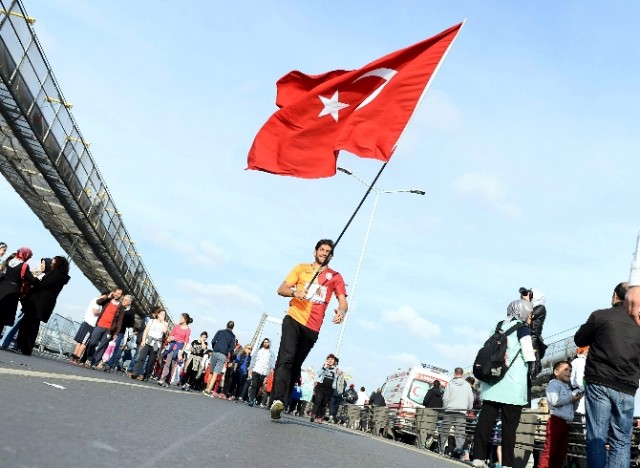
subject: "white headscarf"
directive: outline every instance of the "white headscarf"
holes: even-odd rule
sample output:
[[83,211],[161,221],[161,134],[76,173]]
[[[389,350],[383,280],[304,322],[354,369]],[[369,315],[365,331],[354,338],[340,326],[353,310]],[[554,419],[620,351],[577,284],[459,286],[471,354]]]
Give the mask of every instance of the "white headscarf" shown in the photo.
[[539,305],[544,305],[546,300],[546,299],[543,292],[538,289],[533,288],[531,291],[532,291],[532,303],[533,307],[535,307]]

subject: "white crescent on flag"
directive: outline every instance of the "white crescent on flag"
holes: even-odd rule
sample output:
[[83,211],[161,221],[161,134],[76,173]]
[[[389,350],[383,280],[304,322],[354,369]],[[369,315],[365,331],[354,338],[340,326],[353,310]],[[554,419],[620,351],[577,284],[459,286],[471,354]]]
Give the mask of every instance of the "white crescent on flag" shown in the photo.
[[397,74],[396,70],[385,68],[379,68],[366,73],[359,77],[354,80],[354,83],[361,79],[372,76],[378,77],[384,79],[384,83],[374,90],[355,110],[360,109],[368,104],[374,100],[393,77]]

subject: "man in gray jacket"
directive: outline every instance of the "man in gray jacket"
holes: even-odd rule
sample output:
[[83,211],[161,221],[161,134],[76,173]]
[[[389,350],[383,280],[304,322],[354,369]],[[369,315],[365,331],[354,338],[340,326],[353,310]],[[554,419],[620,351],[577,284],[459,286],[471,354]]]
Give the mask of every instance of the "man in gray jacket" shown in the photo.
[[439,439],[439,445],[441,452],[452,428],[454,433],[455,441],[455,447],[450,452],[453,457],[459,458],[462,454],[465,438],[466,412],[472,409],[474,399],[472,389],[469,383],[463,378],[463,369],[459,367],[454,370],[454,378],[450,380],[445,388],[443,396],[443,406],[445,411]]

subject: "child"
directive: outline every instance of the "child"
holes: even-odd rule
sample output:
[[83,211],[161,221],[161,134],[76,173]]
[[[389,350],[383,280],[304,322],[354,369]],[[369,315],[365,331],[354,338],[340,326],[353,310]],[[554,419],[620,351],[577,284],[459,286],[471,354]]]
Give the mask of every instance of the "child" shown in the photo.
[[547,422],[545,444],[539,463],[538,468],[561,467],[568,450],[569,436],[569,423],[574,419],[575,405],[583,396],[580,390],[572,391],[570,386],[572,366],[568,361],[559,361],[553,367],[554,378],[549,382],[546,393],[550,416]]

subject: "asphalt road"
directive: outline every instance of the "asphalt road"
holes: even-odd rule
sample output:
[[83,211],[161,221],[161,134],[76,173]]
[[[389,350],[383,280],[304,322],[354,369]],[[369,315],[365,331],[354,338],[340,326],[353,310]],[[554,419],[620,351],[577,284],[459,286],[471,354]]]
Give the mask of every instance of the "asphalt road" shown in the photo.
[[78,367],[55,360],[0,351],[0,467],[111,467],[202,466],[225,467],[326,467],[346,466],[350,468],[394,467],[449,468],[464,465],[418,449],[333,425],[312,423],[305,419],[284,415],[280,421],[272,421],[267,410],[222,400],[207,398],[196,392],[184,392],[176,388],[162,388],[154,384],[135,382],[119,374],[111,374]]

